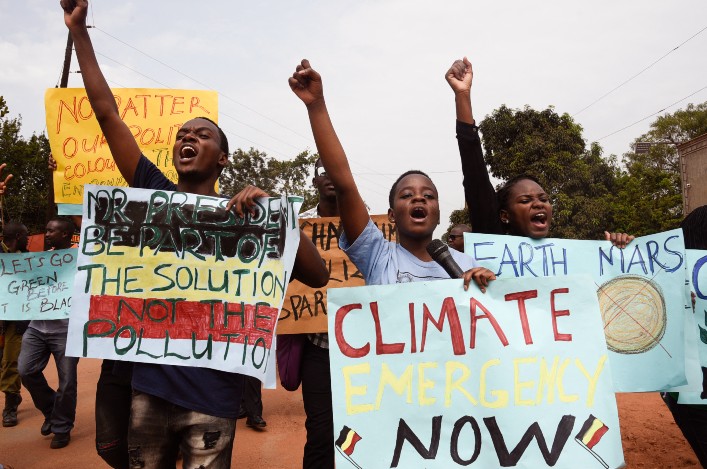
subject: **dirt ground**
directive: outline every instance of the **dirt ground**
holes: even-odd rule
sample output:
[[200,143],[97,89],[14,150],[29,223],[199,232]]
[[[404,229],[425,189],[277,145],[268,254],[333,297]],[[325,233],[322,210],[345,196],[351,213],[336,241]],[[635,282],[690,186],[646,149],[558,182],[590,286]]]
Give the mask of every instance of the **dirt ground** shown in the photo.
[[[0,429],[0,463],[12,465],[16,469],[81,468],[94,469],[107,467],[95,452],[95,422],[93,413],[96,383],[100,372],[100,360],[83,359],[79,365],[79,390],[76,422],[70,446],[59,450],[52,450],[48,447],[52,436],[42,437],[39,430],[43,420],[41,415],[33,406],[27,391],[23,389],[24,401],[20,407],[18,427]],[[673,421],[670,413],[656,393],[643,394],[621,394],[617,395],[625,459],[629,468],[671,469],[701,467]],[[256,431],[246,427],[244,419],[238,421],[233,461],[233,468],[258,467],[273,469],[289,469],[301,467],[302,452],[305,439],[303,407],[300,392],[287,392],[280,388],[274,391],[264,390],[263,395],[267,428],[262,431]],[[51,363],[46,372],[50,384],[55,385],[56,374]]]

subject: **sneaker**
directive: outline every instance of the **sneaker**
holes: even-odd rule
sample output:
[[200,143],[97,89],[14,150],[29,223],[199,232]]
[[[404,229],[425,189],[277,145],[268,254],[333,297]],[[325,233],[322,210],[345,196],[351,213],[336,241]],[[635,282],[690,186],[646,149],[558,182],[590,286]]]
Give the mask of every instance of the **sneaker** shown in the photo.
[[252,417],[248,417],[246,421],[246,425],[249,427],[254,428],[263,428],[267,425],[264,419],[260,416],[256,416]]
[[68,446],[70,439],[70,431],[65,433],[56,433],[53,438],[50,444],[50,449],[59,449]]

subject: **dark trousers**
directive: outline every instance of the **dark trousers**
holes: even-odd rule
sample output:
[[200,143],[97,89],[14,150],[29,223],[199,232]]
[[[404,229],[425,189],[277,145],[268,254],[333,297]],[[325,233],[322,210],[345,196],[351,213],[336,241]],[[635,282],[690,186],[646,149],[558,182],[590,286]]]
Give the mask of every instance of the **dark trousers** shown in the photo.
[[678,404],[674,398],[669,394],[665,392],[663,399],[673,415],[675,421],[703,467],[707,468],[707,406],[701,405],[692,405]]
[[99,456],[110,466],[115,469],[129,469],[128,444],[128,431],[129,425],[132,393],[131,380],[131,364],[128,372],[120,374],[115,370],[117,361],[109,360],[104,360],[101,367],[101,373],[97,384],[95,408],[96,432],[96,449]]
[[250,376],[246,376],[244,381],[245,385],[243,394],[241,407],[245,410],[246,414],[250,419],[257,416],[262,417],[263,407],[261,396],[261,381],[258,379]]
[[329,351],[313,344],[308,340],[305,345],[301,368],[302,376],[302,394],[306,417],[305,425],[307,434],[306,443],[304,448],[303,469],[333,469],[335,465],[334,460],[334,440],[331,380],[329,365]]
[[162,469],[175,468],[178,452],[182,454],[182,468],[219,469],[229,469],[231,465],[231,456],[237,420],[212,416],[187,409],[151,395],[135,391],[132,398],[129,437],[130,469]]

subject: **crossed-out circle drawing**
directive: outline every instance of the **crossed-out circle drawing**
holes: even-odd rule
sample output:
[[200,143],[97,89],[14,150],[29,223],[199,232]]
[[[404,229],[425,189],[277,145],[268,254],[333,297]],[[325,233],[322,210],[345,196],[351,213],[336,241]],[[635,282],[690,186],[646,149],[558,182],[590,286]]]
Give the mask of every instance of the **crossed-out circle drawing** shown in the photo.
[[614,278],[601,285],[597,292],[604,326],[607,345],[610,350],[623,354],[634,354],[646,352],[659,344],[665,332],[667,321],[665,302],[663,294],[659,286],[649,279],[634,275],[625,275]]

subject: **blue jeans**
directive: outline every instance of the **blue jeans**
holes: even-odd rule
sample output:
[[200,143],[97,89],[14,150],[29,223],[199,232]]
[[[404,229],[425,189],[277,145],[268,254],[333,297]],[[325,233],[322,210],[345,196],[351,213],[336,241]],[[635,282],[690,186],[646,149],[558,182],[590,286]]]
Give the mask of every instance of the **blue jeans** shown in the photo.
[[[24,385],[29,391],[36,408],[40,410],[51,423],[51,431],[56,434],[70,432],[74,425],[77,399],[77,371],[78,357],[65,357],[66,333],[53,334],[40,332],[30,326],[25,333],[22,340],[22,346],[18,362],[18,368]],[[60,384],[55,392],[48,384],[43,374],[51,354],[54,356]]]
[[128,439],[128,450],[131,469],[158,469],[175,467],[178,451],[181,450],[184,468],[217,469],[230,469],[231,456],[235,431],[235,419],[215,417],[187,409],[157,397],[134,390],[132,401]]

